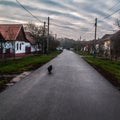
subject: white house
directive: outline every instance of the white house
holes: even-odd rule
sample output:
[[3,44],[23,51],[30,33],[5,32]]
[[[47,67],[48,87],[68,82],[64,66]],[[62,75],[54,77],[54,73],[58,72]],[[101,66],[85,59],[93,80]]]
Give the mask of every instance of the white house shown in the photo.
[[0,24],[0,32],[3,37],[5,41],[4,45],[3,46],[3,52],[6,56],[10,57],[17,56],[23,56],[27,54],[31,53],[31,46],[30,42],[26,39],[25,33],[23,27],[23,25],[21,24]]
[[33,36],[30,32],[25,32],[26,37],[29,42],[30,42],[31,46],[31,53],[35,53],[38,49],[38,45],[37,45],[35,40]]

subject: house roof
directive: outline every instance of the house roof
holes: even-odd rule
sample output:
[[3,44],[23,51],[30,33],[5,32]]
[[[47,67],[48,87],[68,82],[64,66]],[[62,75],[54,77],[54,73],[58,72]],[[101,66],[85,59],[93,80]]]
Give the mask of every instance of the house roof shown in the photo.
[[[24,32],[22,24],[0,24],[0,32],[6,41],[7,40],[15,40],[19,38],[20,40],[20,37],[18,37],[19,34],[21,30],[21,28]],[[24,41],[26,39],[24,33],[25,32],[22,33],[24,37]],[[22,40],[23,40],[23,39],[22,38]]]
[[111,36],[113,37],[120,37],[120,30],[118,31]]
[[106,34],[100,39],[107,39],[111,37],[113,35],[111,34]]
[[102,38],[97,40],[97,43],[100,44],[104,44],[104,42],[110,40],[112,35],[113,34],[105,34]]
[[31,44],[35,44],[36,43],[33,36],[30,32],[25,32],[26,37],[27,39]]
[[0,32],[0,41],[3,40],[4,40],[4,38]]

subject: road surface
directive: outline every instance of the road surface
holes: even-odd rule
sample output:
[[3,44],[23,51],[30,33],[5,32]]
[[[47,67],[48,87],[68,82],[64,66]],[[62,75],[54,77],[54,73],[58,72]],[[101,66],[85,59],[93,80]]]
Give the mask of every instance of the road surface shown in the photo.
[[[102,76],[79,56],[74,53],[70,51],[64,50],[62,54],[61,54],[51,61],[45,65],[33,72],[28,76],[0,94],[0,120],[120,120],[120,92],[113,86]],[[47,72],[47,66],[51,64],[53,65],[53,71],[50,76]]]

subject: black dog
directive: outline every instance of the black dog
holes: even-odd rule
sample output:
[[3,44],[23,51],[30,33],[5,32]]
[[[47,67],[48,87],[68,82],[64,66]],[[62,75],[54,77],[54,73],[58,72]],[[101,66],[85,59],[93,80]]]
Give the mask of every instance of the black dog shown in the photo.
[[49,65],[47,69],[48,69],[48,73],[51,74],[52,68],[53,68],[52,65]]

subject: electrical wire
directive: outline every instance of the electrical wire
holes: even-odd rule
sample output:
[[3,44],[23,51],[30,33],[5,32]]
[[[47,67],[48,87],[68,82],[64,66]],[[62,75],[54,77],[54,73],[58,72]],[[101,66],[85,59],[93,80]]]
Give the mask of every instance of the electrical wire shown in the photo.
[[104,18],[103,20],[108,18],[115,14],[119,11],[120,11],[120,9],[117,10],[111,14],[105,17]]
[[[33,17],[38,21],[42,23],[45,23],[39,19],[35,16],[27,9],[17,0],[15,1],[25,10]],[[103,18],[102,21],[110,17],[119,11],[120,11],[120,9],[117,10]],[[64,26],[63,25],[59,25],[54,23],[51,23],[51,25],[63,28]],[[114,5],[114,6],[107,10],[112,10],[114,7],[120,3],[120,1],[118,2]],[[85,36],[88,32],[86,32],[81,36]],[[93,30],[93,26],[90,30],[89,28],[89,31]],[[70,29],[68,28],[66,27],[66,29]]]
[[[120,11],[120,9],[117,10],[112,13],[108,15],[102,19],[101,20],[103,23],[103,19],[104,20],[110,17],[119,11]],[[117,3],[107,10],[111,10],[117,6],[120,2],[119,0]],[[84,36],[89,32],[87,32],[82,35],[83,36]],[[93,26],[92,29],[91,27],[89,31],[93,30]],[[100,22],[100,21],[99,20],[99,22]]]
[[[120,11],[120,9],[117,10],[110,14],[105,16],[106,17],[102,17],[104,18],[99,21],[100,23],[100,21],[103,22],[103,20],[104,20],[110,17],[119,11]],[[113,8],[120,4],[120,1],[119,1],[114,5],[112,6],[114,7],[109,8],[108,11],[111,10],[113,10]]]
[[33,17],[38,21],[41,23],[45,23],[39,19],[37,19],[39,18],[35,16],[27,9],[17,0],[15,1],[26,11]]

